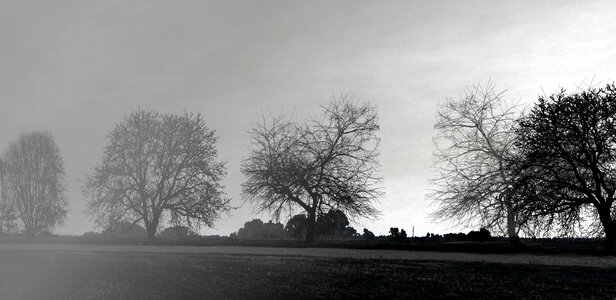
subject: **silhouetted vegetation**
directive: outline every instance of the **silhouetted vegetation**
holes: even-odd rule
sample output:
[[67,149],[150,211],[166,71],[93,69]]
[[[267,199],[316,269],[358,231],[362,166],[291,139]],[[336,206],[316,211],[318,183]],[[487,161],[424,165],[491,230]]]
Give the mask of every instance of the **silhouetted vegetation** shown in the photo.
[[390,235],[389,236],[392,240],[397,241],[402,241],[407,239],[407,235],[404,229],[399,230],[397,227],[391,227],[389,231]]
[[529,114],[520,120],[516,143],[520,151],[519,156],[512,163],[524,177],[516,186],[516,192],[526,215],[550,217],[544,225],[548,229],[558,224],[563,233],[575,234],[575,228],[586,225],[589,233],[600,231],[596,229],[602,227],[608,245],[616,240],[616,221],[613,207],[616,188],[616,174],[613,169],[616,164],[616,86],[611,83],[602,88],[590,88],[569,94],[564,90],[546,97],[541,97]]
[[[325,213],[320,214],[317,219],[316,226],[316,236],[322,239],[344,239],[360,236],[354,228],[349,226],[349,222],[345,214],[341,210],[332,209]],[[285,227],[285,231],[287,231],[288,235],[295,238],[304,238],[306,234],[307,223],[308,221],[305,214],[298,214],[289,219]]]
[[270,220],[268,223],[264,223],[259,219],[255,219],[245,223],[243,228],[239,229],[236,234],[231,234],[231,238],[237,238],[241,240],[245,239],[252,240],[261,240],[278,239],[282,239],[288,237],[288,232],[284,230],[283,224],[279,223],[274,223]]
[[470,231],[467,236],[469,241],[488,241],[492,239],[492,237],[490,233],[487,229],[483,228],[482,228],[478,231]]
[[373,241],[375,238],[375,236],[373,232],[365,228],[364,227],[363,232],[362,239],[366,241]]

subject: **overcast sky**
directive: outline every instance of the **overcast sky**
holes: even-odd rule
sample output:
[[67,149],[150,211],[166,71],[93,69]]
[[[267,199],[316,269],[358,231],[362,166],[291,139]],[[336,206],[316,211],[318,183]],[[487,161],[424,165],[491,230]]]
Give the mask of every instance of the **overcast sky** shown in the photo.
[[[442,224],[430,224],[426,217],[433,208],[425,195],[431,170],[433,126],[437,104],[447,97],[459,95],[466,86],[492,79],[498,89],[507,89],[509,98],[531,103],[541,94],[554,91],[560,87],[571,88],[582,82],[603,82],[616,80],[616,2],[610,1],[419,1],[261,1],[0,1],[0,147],[4,148],[21,133],[29,130],[46,129],[53,132],[64,158],[70,211],[65,225],[55,231],[61,234],[79,234],[93,229],[93,225],[83,212],[85,201],[81,193],[83,178],[101,159],[107,133],[132,109],[143,108],[175,113],[185,110],[203,113],[210,127],[218,132],[220,158],[227,161],[226,191],[235,206],[242,206],[240,162],[247,152],[248,139],[245,132],[252,118],[261,111],[294,112],[299,115],[314,115],[334,92],[350,94],[377,105],[381,120],[382,153],[381,160],[386,195],[377,206],[383,213],[381,219],[353,224],[360,231],[365,227],[384,235],[390,227],[415,228],[416,234],[462,230]],[[205,234],[229,234],[256,216],[268,221],[268,216],[254,214],[248,203],[228,216],[223,215],[214,229],[204,230]]]

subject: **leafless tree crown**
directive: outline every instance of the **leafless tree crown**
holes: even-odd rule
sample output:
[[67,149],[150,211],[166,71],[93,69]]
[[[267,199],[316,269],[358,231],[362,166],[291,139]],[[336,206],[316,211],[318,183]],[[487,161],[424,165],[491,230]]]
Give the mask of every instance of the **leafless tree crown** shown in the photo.
[[32,236],[44,232],[49,232],[53,227],[62,223],[66,215],[66,202],[64,184],[64,170],[62,157],[53,137],[49,132],[32,132],[23,134],[14,142],[10,144],[4,153],[1,165],[2,202],[4,218],[15,210],[23,225],[25,233]]
[[356,216],[376,216],[378,212],[372,203],[381,196],[380,184],[381,179],[378,175],[378,148],[380,141],[377,135],[379,128],[376,108],[366,103],[361,103],[350,97],[343,96],[338,99],[332,99],[328,106],[322,107],[322,115],[303,122],[296,121],[287,116],[263,117],[259,121],[254,123],[249,133],[251,138],[250,155],[242,162],[242,171],[247,178],[242,186],[244,198],[257,204],[258,210],[271,212],[278,218],[284,209],[292,209],[295,204],[305,210],[313,221],[316,214],[327,208],[335,208]]
[[229,199],[225,197],[221,181],[225,173],[224,162],[216,161],[217,151],[215,145],[217,139],[214,131],[209,129],[200,114],[184,113],[183,115],[161,114],[153,111],[137,110],[130,114],[112,130],[108,137],[108,143],[105,148],[102,162],[87,179],[83,192],[89,197],[87,211],[96,218],[98,225],[103,227],[120,220],[141,221],[145,224],[149,237],[153,238],[161,218],[167,217],[171,222],[192,225],[204,224],[210,227],[221,212],[229,209]]
[[435,128],[438,136],[434,139],[436,163],[438,176],[431,181],[433,189],[429,195],[440,206],[431,216],[438,220],[457,220],[459,225],[495,228],[512,236],[516,236],[521,220],[516,220],[513,200],[507,197],[507,192],[515,179],[515,174],[511,173],[507,167],[507,162],[515,152],[515,125],[519,116],[519,107],[502,99],[505,91],[498,92],[491,82],[484,86],[478,85],[467,89],[463,95],[456,99],[448,99],[439,107]]

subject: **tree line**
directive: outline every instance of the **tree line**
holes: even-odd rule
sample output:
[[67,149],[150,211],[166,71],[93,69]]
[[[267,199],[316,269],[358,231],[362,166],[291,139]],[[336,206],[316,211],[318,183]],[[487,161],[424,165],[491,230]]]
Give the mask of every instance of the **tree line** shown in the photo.
[[[460,97],[447,99],[439,106],[436,122],[435,152],[437,176],[431,180],[430,196],[438,205],[431,218],[438,221],[450,220],[464,226],[486,228],[516,240],[520,234],[531,236],[549,233],[603,235],[610,244],[616,239],[616,214],[612,208],[616,186],[616,87],[612,84],[569,92],[562,90],[548,96],[542,96],[527,110],[509,100],[491,84],[468,88]],[[346,216],[376,218],[381,214],[373,205],[383,196],[382,179],[379,175],[380,126],[376,106],[347,96],[333,97],[315,117],[303,119],[287,114],[272,115],[262,114],[250,126],[248,155],[242,160],[241,171],[245,176],[241,196],[260,212],[269,212],[276,220],[289,215],[286,231],[311,243],[328,228],[347,223],[338,231],[353,235]],[[216,132],[208,127],[202,115],[189,112],[173,114],[140,109],[128,113],[108,134],[101,161],[86,175],[82,191],[87,200],[86,212],[100,228],[109,230],[118,224],[142,224],[149,239],[154,239],[164,223],[194,231],[203,226],[212,226],[221,215],[232,210],[222,182],[226,172],[225,162],[217,159]],[[63,161],[52,134],[44,131],[23,134],[5,150],[0,161],[0,229],[4,232],[22,232],[30,236],[48,233],[65,220],[67,211]],[[394,230],[391,236],[401,236],[407,233]]]

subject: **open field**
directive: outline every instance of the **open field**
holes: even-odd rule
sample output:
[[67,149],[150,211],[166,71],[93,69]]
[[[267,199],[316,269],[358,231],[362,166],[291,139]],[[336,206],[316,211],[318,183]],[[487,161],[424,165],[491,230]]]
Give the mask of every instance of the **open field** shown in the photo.
[[35,244],[1,243],[0,248],[0,299],[208,299],[333,298],[554,298],[578,299],[584,298],[613,299],[616,294],[616,263],[614,257],[569,256],[482,254],[342,249],[235,247],[197,247]]

